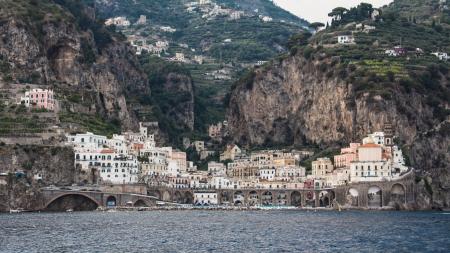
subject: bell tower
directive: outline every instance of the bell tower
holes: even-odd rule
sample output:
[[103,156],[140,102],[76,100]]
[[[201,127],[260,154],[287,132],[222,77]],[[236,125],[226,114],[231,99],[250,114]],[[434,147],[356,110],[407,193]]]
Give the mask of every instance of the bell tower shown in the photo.
[[388,120],[384,125],[385,144],[387,146],[393,146],[394,144],[394,139],[393,141],[394,135],[393,128],[391,123]]

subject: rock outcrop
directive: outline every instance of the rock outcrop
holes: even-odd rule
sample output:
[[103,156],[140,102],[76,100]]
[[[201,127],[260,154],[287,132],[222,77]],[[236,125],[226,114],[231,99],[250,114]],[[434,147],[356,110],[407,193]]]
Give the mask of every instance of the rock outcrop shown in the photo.
[[0,185],[0,211],[5,211],[9,208],[13,209],[22,208],[29,210],[36,210],[42,202],[42,197],[39,191],[41,187],[53,185],[66,186],[81,182],[84,176],[79,169],[74,167],[74,156],[73,149],[69,147],[35,146],[33,145],[24,146],[18,145],[5,145],[0,147],[0,173],[9,173],[6,184]]
[[[0,58],[9,65],[9,73],[3,73],[5,81],[38,84],[64,90],[69,89],[72,94],[77,91],[81,93],[88,91],[95,103],[94,111],[89,104],[81,108],[77,105],[66,108],[74,112],[82,111],[100,115],[108,119],[119,119],[123,128],[128,129],[136,126],[136,120],[126,99],[129,92],[149,93],[148,83],[146,78],[139,68],[131,48],[118,36],[109,32],[89,16],[89,9],[78,10],[84,17],[77,17],[62,5],[53,4],[52,12],[46,5],[34,1],[36,5],[30,6],[21,2],[23,8],[28,8],[37,13],[43,12],[42,16],[23,17],[16,9],[8,10],[9,3],[5,3],[5,12],[0,12]],[[76,19],[81,19],[83,23],[77,23]]]
[[358,141],[367,134],[374,131],[381,131],[386,122],[392,123],[399,143],[404,147],[411,158],[411,165],[418,169],[421,175],[429,175],[433,190],[433,200],[427,203],[431,206],[448,207],[450,195],[448,191],[450,163],[448,148],[450,144],[448,122],[441,122],[433,115],[434,108],[427,103],[424,95],[414,91],[407,93],[398,87],[394,87],[395,96],[387,98],[367,92],[357,93],[354,88],[355,83],[342,79],[336,74],[330,75],[320,69],[324,61],[314,60],[307,60],[302,56],[296,55],[272,64],[271,66],[257,69],[240,81],[232,92],[227,116],[231,135],[235,141],[244,145],[259,145],[263,146],[284,145],[311,145],[325,147],[345,144],[352,141]]

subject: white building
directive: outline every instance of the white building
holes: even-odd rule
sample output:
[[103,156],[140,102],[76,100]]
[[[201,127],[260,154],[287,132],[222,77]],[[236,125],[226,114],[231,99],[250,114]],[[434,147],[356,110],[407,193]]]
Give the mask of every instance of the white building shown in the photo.
[[218,203],[217,193],[212,191],[210,192],[194,192],[194,204],[197,205],[208,206],[213,205],[217,205]]
[[95,169],[100,172],[100,176],[103,182],[103,183],[120,184],[132,184],[138,182],[138,178],[139,168],[137,159],[134,157],[116,153],[111,149],[103,149],[96,151],[89,151],[82,149],[75,151],[75,166],[81,168],[81,170],[89,172],[91,169]]
[[213,162],[209,162],[208,165],[208,173],[213,176],[225,176],[226,174],[226,168],[225,164],[221,163]]
[[269,181],[273,181],[275,179],[276,175],[276,169],[273,167],[268,167],[264,168],[261,168],[259,171],[260,179]]
[[435,56],[440,60],[443,61],[446,61],[450,59],[450,58],[447,53],[443,52],[435,52],[431,54]]
[[341,44],[354,44],[355,42],[355,40],[353,36],[351,35],[340,35],[342,36],[338,36],[338,43]]
[[351,175],[351,182],[383,181],[391,179],[391,164],[383,155],[383,147],[372,142],[364,144],[358,148],[357,156],[357,160],[353,161],[350,165]]
[[113,18],[110,18],[105,21],[105,25],[108,26],[114,25],[120,27],[125,27],[130,26],[131,23],[130,22],[126,17],[117,17]]
[[106,136],[96,135],[90,132],[86,132],[88,133],[82,134],[70,135],[66,136],[69,144],[75,147],[76,148],[84,148],[88,150],[95,150],[103,148],[107,143],[107,138]]

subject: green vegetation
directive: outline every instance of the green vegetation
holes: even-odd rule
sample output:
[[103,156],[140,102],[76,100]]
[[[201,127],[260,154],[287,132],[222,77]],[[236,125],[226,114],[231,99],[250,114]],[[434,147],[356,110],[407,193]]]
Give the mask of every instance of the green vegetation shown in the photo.
[[[446,119],[450,112],[444,106],[443,101],[447,101],[450,96],[450,88],[444,83],[450,80],[449,72],[450,64],[430,54],[437,51],[444,52],[450,52],[450,26],[443,22],[450,14],[444,9],[439,7],[438,1],[419,0],[415,1],[396,0],[393,4],[381,10],[382,14],[375,19],[370,16],[374,11],[370,5],[363,4],[349,10],[342,8],[336,8],[330,14],[334,19],[332,25],[326,29],[319,32],[309,40],[309,44],[304,43],[304,34],[290,41],[294,48],[290,53],[301,54],[306,58],[321,61],[318,68],[330,78],[337,76],[353,84],[357,97],[368,93],[372,95],[369,99],[380,96],[384,99],[394,99],[396,92],[416,92],[426,97],[428,102],[434,109],[433,116],[440,120]],[[337,35],[348,35],[353,34],[356,44],[350,45],[337,45]],[[401,46],[407,53],[396,56],[388,56],[385,51],[396,46]],[[367,26],[376,27],[367,33],[360,30]],[[356,25],[359,21],[361,26],[359,31]],[[405,111],[399,104],[399,109]]]
[[59,114],[59,120],[63,123],[70,123],[79,125],[84,128],[84,130],[92,132],[96,134],[111,136],[114,134],[119,133],[121,129],[119,121],[115,120],[109,122],[105,120],[98,116],[79,113],[64,112]]
[[0,120],[0,135],[8,135],[12,134],[12,135],[24,133],[38,133],[42,132],[42,129],[38,122],[31,118],[25,117],[1,117]]

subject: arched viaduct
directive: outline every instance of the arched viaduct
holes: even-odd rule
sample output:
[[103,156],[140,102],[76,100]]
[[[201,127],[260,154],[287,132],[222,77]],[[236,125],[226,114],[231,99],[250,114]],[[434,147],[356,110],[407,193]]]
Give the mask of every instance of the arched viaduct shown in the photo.
[[148,190],[148,194],[157,198],[162,201],[179,203],[180,204],[194,204],[194,192],[204,193],[211,192],[217,193],[218,203],[221,205],[250,206],[263,205],[271,205],[302,206],[324,206],[322,207],[330,206],[334,198],[334,189],[322,189],[318,190],[312,189],[196,189],[180,188],[182,189],[159,187],[155,187]]
[[388,206],[400,208],[415,204],[416,189],[414,179],[414,173],[409,173],[399,180],[378,182],[367,182],[337,187],[335,190],[336,196],[336,201],[341,205],[347,207],[372,208],[376,208]]
[[114,193],[91,191],[58,190],[51,190],[46,189],[42,190],[43,198],[43,202],[40,210],[52,210],[51,207],[57,204],[64,206],[65,205],[70,208],[70,203],[79,200],[77,204],[83,204],[89,207],[105,207],[128,206],[150,207],[156,205],[157,198],[151,196],[127,193]]
[[415,185],[414,180],[415,176],[412,172],[395,181],[369,182],[351,184],[334,188],[316,189],[234,189],[194,189],[181,188],[181,189],[161,187],[148,188],[148,194],[162,201],[184,204],[194,204],[194,192],[213,192],[217,193],[218,203],[238,206],[275,205],[281,205],[303,207],[337,207],[337,204],[342,207],[367,208],[393,207],[402,208],[415,203]]

